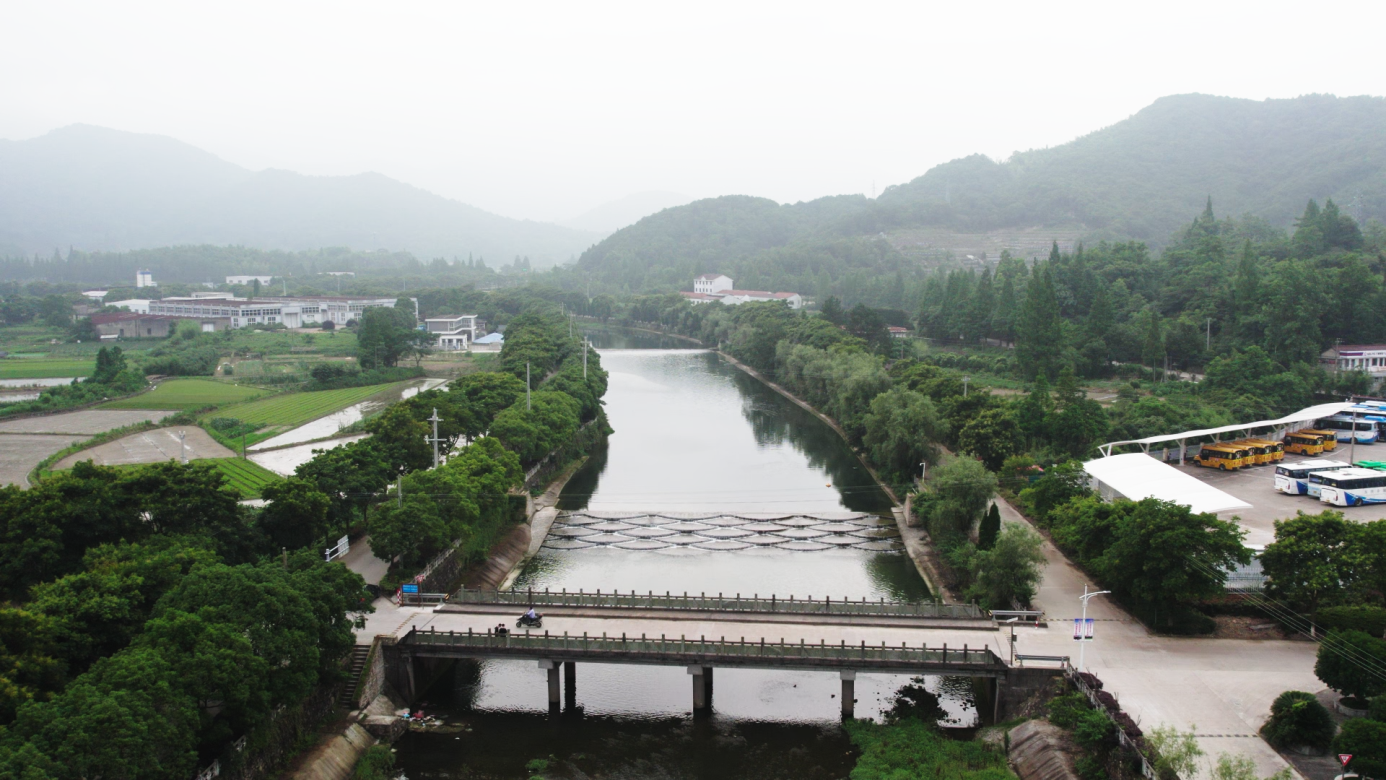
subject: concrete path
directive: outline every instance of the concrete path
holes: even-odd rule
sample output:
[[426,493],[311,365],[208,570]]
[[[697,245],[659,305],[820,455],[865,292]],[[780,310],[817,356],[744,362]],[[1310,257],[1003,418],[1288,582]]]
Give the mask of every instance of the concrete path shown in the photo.
[[[183,426],[156,429],[133,434],[68,456],[53,466],[54,470],[70,468],[79,461],[92,460],[98,465],[120,465],[153,463],[180,459],[185,453],[188,460],[234,457],[236,453],[216,441],[202,428],[195,426]],[[184,433],[185,438],[180,442],[179,431]]]
[[[1317,692],[1325,688],[1313,673],[1317,644],[1305,641],[1157,637],[1103,595],[1090,600],[1087,616],[1096,619],[1095,638],[1085,649],[1085,669],[1098,676],[1145,731],[1165,723],[1186,730],[1195,727],[1200,747],[1214,762],[1220,753],[1245,754],[1254,760],[1262,777],[1289,766],[1258,734],[1275,697],[1287,690]],[[1072,619],[1081,616],[1081,597],[1086,576],[1046,539],[1042,548],[1048,563],[1034,604],[1045,611],[1050,629],[1017,628],[1017,652],[1024,654],[1069,656],[1078,664],[1079,646],[1072,638]],[[1003,523],[1029,523],[1011,506],[1002,500],[999,504]]]
[[[367,536],[351,544],[350,549],[346,555],[338,559],[351,571],[361,575],[368,585],[378,585],[387,572],[389,566],[388,562],[375,556],[369,544],[369,537]],[[374,635],[366,633],[366,638]]]

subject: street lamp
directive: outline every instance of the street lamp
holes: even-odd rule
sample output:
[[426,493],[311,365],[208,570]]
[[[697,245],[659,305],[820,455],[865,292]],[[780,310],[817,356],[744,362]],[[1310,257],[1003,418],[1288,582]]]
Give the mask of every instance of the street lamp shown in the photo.
[[[1088,593],[1086,582],[1084,585],[1084,593],[1080,598],[1083,606],[1082,615],[1082,627],[1086,628],[1086,616],[1089,598],[1110,593],[1112,591],[1101,591]],[[1084,659],[1086,643],[1087,640],[1080,639],[1080,654],[1078,668],[1080,674],[1084,669]]]

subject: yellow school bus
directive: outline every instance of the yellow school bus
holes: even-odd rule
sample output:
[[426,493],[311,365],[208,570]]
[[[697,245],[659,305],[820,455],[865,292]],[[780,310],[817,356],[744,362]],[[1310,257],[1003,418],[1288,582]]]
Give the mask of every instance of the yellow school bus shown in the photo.
[[1323,451],[1327,452],[1335,450],[1337,445],[1337,433],[1331,430],[1313,429],[1301,429],[1295,433],[1319,436],[1323,438]]
[[1194,459],[1194,463],[1199,466],[1216,468],[1227,471],[1238,469],[1252,464],[1252,456],[1248,449],[1241,446],[1228,443],[1204,444]]
[[1285,438],[1285,450],[1291,453],[1305,455],[1318,455],[1324,452],[1325,437],[1301,431],[1287,434]]
[[1247,450],[1248,454],[1248,465],[1260,466],[1271,463],[1272,456],[1267,443],[1252,439],[1240,439],[1227,444]]
[[1268,458],[1267,463],[1277,463],[1283,461],[1284,457],[1285,446],[1283,442],[1257,438],[1251,438],[1244,441],[1246,441],[1266,448]]

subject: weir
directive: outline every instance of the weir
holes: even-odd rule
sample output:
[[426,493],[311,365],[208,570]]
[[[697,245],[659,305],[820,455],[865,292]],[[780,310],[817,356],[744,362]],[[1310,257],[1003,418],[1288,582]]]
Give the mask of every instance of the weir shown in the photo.
[[733,551],[757,548],[770,548],[806,552],[846,548],[882,552],[903,550],[898,529],[894,522],[879,515],[864,512],[784,513],[728,513],[724,512],[678,513],[663,511],[570,511],[559,513],[543,543],[544,549],[565,551],[607,547],[631,550],[659,550],[686,548],[714,551]]

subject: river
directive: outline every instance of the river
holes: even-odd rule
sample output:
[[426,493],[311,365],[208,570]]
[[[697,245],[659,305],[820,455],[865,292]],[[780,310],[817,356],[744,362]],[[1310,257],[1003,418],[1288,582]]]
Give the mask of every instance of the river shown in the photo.
[[[844,778],[854,765],[854,751],[839,725],[838,675],[808,672],[717,669],[711,718],[692,718],[690,684],[684,668],[578,664],[576,709],[551,720],[546,708],[545,675],[530,662],[464,662],[426,693],[423,709],[469,729],[455,734],[409,733],[397,743],[399,764],[409,778],[621,778]],[[666,337],[602,329],[590,335],[610,376],[606,405],[614,435],[567,484],[558,506],[569,512],[619,516],[636,512],[665,514],[674,518],[811,514],[837,516],[861,513],[878,516],[883,533],[891,533],[890,502],[839,436],[820,420],[708,351],[691,349]],[[901,599],[928,598],[927,589],[903,552],[811,544],[812,551],[765,545],[729,550],[684,545],[652,550],[603,545],[557,550],[547,544],[519,575],[515,588],[655,590]],[[857,717],[877,717],[907,678],[889,675],[859,675]],[[967,685],[957,680],[929,679],[957,726],[976,722]],[[524,766],[533,759],[551,760],[548,770],[533,773]]]

